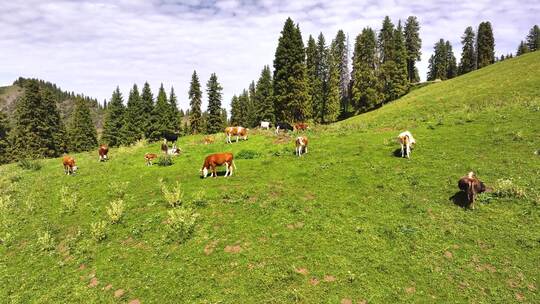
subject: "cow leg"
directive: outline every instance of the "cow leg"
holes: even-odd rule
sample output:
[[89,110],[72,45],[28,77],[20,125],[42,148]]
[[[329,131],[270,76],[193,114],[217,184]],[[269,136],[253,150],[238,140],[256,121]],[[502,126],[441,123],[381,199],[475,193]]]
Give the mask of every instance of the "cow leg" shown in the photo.
[[410,152],[411,152],[410,148],[410,144],[407,144],[406,149],[407,154],[407,158],[410,158]]
[[404,145],[403,144],[399,144],[401,145],[401,156],[402,158],[405,157],[404,152]]
[[304,149],[305,150],[304,153],[308,153],[307,146],[305,146]]
[[225,176],[226,178],[229,174],[229,164],[227,163],[225,163],[226,173],[225,172]]
[[214,178],[217,178],[217,168],[216,170],[217,166],[214,166],[213,169],[213,174]]
[[232,176],[233,172],[233,162],[232,160],[230,165],[229,163],[230,171],[229,176]]
[[238,142],[239,138],[238,134],[236,137],[236,142]]

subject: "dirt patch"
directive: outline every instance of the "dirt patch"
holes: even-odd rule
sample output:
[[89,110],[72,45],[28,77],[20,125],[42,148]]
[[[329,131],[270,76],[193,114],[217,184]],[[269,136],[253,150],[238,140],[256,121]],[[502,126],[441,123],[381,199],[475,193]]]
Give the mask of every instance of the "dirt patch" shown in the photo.
[[351,304],[353,303],[351,299],[347,298],[343,298],[340,303],[343,304]]
[[224,249],[225,252],[230,253],[240,253],[242,251],[242,247],[239,245],[227,245]]
[[86,269],[86,265],[85,264],[81,264],[78,269],[81,271]]
[[469,284],[466,282],[460,282],[459,284],[459,288],[463,290],[464,289],[465,289],[469,288]]
[[304,225],[304,223],[302,222],[298,222],[296,223],[292,223],[287,225],[287,228],[292,230],[295,229],[299,229],[303,227]]
[[308,194],[304,195],[304,200],[306,201],[310,201],[315,199],[316,197],[315,195],[311,193],[306,193]]
[[141,303],[139,299],[134,299],[130,301],[129,300],[128,304],[140,304]]
[[413,286],[405,288],[405,292],[408,294],[412,294],[416,292],[416,288]]
[[113,288],[112,284],[110,284],[106,285],[103,289],[103,290],[108,291]]
[[306,275],[310,272],[305,268],[295,268],[295,272],[299,274]]
[[445,251],[444,254],[445,258],[449,259],[449,260],[453,259],[453,255],[452,252],[448,251]]
[[476,270],[480,272],[484,271],[485,270],[490,271],[488,272],[492,273],[496,272],[496,268],[492,265],[491,264],[487,264],[479,265],[481,264],[477,265],[476,266]]
[[356,303],[359,304],[367,304],[367,300],[360,300]]
[[534,283],[530,283],[532,284],[528,284],[527,287],[530,291],[536,291],[537,289]]
[[334,276],[330,275],[325,275],[324,277],[324,281],[327,282],[332,282],[336,281],[336,278]]
[[507,285],[511,288],[518,288],[519,286],[519,282],[518,282],[514,279],[508,279],[507,281]]
[[218,243],[217,239],[207,244],[204,248],[204,252],[206,255],[210,255],[214,250]]
[[516,293],[515,296],[516,300],[520,301],[521,302],[525,300],[525,296],[524,295],[520,293]]
[[321,282],[316,278],[311,278],[309,282],[310,285],[315,286],[319,284]]
[[89,282],[88,287],[92,288],[96,287],[99,283],[98,279],[95,277],[94,277],[90,280],[90,284]]
[[114,292],[114,297],[117,298],[121,298],[125,293],[126,292],[122,289],[119,289]]

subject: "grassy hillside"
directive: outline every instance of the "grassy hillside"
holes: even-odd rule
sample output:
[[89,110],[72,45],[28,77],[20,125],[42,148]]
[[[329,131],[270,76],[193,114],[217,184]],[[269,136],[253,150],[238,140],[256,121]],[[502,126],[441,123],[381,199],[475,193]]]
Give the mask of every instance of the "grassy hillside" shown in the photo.
[[[77,176],[64,176],[59,159],[43,161],[40,171],[26,171],[14,164],[0,167],[1,189],[3,193],[0,239],[0,298],[12,303],[126,303],[138,298],[142,303],[376,303],[483,303],[540,302],[540,188],[540,157],[533,153],[540,148],[540,51],[487,67],[462,77],[424,87],[376,111],[306,132],[310,140],[309,153],[300,159],[293,155],[293,138],[275,136],[269,131],[255,131],[248,141],[225,145],[223,136],[218,134],[216,144],[202,145],[202,137],[192,136],[179,140],[184,153],[169,167],[145,167],[143,153],[160,151],[157,144],[111,150],[109,163],[98,163],[96,152],[75,155],[80,167]],[[184,204],[199,214],[193,235],[183,243],[167,238],[168,205],[161,194],[159,179],[170,188],[179,182],[184,193]],[[481,196],[475,210],[464,209],[451,199],[457,192],[457,179],[471,170],[499,193]],[[198,172],[206,154],[229,150],[236,154],[237,171],[232,178],[199,179]],[[106,225],[107,238],[99,242],[92,239],[91,223],[109,219],[106,210],[110,202],[123,195],[126,208],[121,222]],[[409,129],[419,142],[409,161],[395,156],[397,132]],[[70,210],[61,199],[61,188],[77,193],[76,203]],[[54,239],[47,242],[46,232]]]

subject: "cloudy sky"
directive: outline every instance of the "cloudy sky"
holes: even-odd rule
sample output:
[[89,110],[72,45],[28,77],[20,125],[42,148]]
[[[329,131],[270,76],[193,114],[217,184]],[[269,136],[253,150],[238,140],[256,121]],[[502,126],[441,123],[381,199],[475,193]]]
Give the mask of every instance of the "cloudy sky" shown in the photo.
[[351,49],[357,34],[366,26],[379,30],[385,15],[389,15],[395,23],[412,15],[417,16],[421,24],[422,60],[419,64],[421,77],[425,79],[427,61],[432,52],[433,44],[440,38],[450,40],[459,59],[460,37],[467,26],[477,27],[479,22],[489,20],[493,24],[497,55],[514,52],[520,40],[524,38],[531,26],[540,23],[540,0],[511,1],[491,1],[485,0],[469,1],[333,0],[329,1],[271,0],[185,0],[112,0],[104,1],[50,0],[0,0],[0,86],[10,84],[19,76],[41,78],[55,83],[66,90],[78,92],[103,100],[109,98],[117,84],[126,96],[133,83],[142,84],[147,80],[155,93],[161,82],[169,90],[173,85],[178,96],[180,107],[188,108],[187,93],[192,72],[197,69],[203,88],[211,73],[215,72],[224,89],[224,104],[228,106],[232,95],[241,92],[253,79],[257,79],[264,64],[272,64],[277,41],[285,19],[289,16],[300,25],[304,40],[311,34],[316,35],[322,31],[329,42],[340,28],[350,36]]

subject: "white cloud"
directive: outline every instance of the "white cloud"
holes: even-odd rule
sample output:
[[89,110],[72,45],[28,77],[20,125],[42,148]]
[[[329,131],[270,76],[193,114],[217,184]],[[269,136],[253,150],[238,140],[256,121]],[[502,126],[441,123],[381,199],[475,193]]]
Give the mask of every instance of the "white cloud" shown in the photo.
[[537,1],[521,1],[518,6],[512,1],[439,1],[435,2],[413,1],[356,1],[346,0],[324,1],[296,1],[274,0],[251,1],[229,0],[219,1],[197,0],[182,1],[176,0],[122,0],[110,1],[29,0],[25,1],[3,1],[0,13],[0,53],[0,84],[9,84],[19,76],[42,78],[56,83],[66,90],[79,92],[102,99],[109,98],[114,88],[119,85],[125,96],[133,83],[142,84],[147,80],[155,92],[162,81],[166,87],[174,86],[182,109],[188,106],[187,93],[193,69],[198,71],[203,87],[212,72],[216,72],[224,90],[224,105],[228,105],[233,94],[237,94],[259,75],[263,65],[272,63],[276,45],[283,23],[288,16],[300,24],[304,38],[323,32],[328,43],[340,28],[350,36],[351,50],[356,36],[366,25],[378,30],[385,15],[389,15],[396,24],[398,19],[404,20],[410,15],[417,15],[421,24],[421,37],[423,41],[423,57],[419,65],[421,76],[425,77],[427,60],[431,54],[433,45],[440,38],[450,40],[459,60],[460,38],[464,29],[471,24],[475,29],[480,21],[489,20],[493,24],[497,54],[511,53],[533,24],[539,23],[540,5]]

